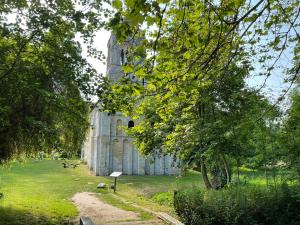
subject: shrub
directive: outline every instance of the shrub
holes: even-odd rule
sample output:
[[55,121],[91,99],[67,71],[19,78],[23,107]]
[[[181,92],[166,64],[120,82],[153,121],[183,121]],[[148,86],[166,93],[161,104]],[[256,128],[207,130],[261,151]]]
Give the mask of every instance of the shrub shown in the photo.
[[279,190],[271,189],[265,189],[253,186],[231,187],[227,189],[219,190],[212,190],[208,191],[196,189],[185,190],[178,191],[174,193],[174,206],[177,213],[186,225],[272,225],[300,225],[300,206],[299,189],[295,187],[291,188],[284,184]]
[[151,197],[151,200],[160,204],[161,205],[165,205],[172,206],[173,202],[173,193],[169,192],[159,192],[161,193],[157,193]]

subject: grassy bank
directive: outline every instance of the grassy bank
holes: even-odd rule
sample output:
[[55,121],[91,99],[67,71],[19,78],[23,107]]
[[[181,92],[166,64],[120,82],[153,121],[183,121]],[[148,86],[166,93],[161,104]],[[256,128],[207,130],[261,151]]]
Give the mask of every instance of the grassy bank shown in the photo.
[[[118,207],[131,211],[135,211],[140,213],[142,219],[151,219],[149,215],[141,210],[131,206],[130,203],[132,202],[155,211],[173,212],[173,207],[170,206],[167,201],[157,202],[153,197],[157,193],[163,193],[163,195],[167,195],[180,186],[181,187],[196,185],[201,185],[198,173],[190,173],[187,177],[179,178],[172,176],[122,176],[118,181],[118,190],[115,196],[110,189],[99,190],[95,188],[99,182],[103,182],[109,185],[114,181],[109,177],[97,177],[91,174],[85,165],[81,165],[75,169],[69,168],[65,169],[62,165],[62,161],[56,161],[46,160],[44,161],[29,161],[25,163],[13,163],[5,167],[0,167],[0,192],[4,193],[4,197],[0,201],[0,224],[11,224],[15,225],[32,224],[58,224],[62,222],[74,219],[79,214],[70,199],[75,193],[84,191],[95,192],[100,192],[99,198]],[[128,203],[119,201],[117,197],[125,199]]]
[[[150,219],[149,215],[140,209],[131,206],[130,202],[156,211],[163,211],[175,215],[173,204],[173,191],[198,188],[203,188],[200,172],[188,171],[187,176],[182,177],[170,176],[121,176],[118,180],[118,189],[116,195],[109,189],[99,190],[95,188],[99,182],[103,182],[109,185],[114,181],[109,177],[97,177],[91,174],[85,165],[81,165],[75,169],[69,168],[65,169],[62,165],[62,161],[56,161],[46,160],[44,161],[29,161],[25,163],[13,163],[7,167],[0,167],[0,192],[4,192],[4,196],[0,201],[0,224],[11,224],[15,225],[32,224],[56,224],[73,219],[79,214],[70,199],[75,193],[85,191],[102,193],[99,198],[115,206],[131,211],[135,211],[140,213],[142,219]],[[245,169],[241,171],[241,182],[245,182],[260,185],[265,185],[264,173]],[[125,199],[125,202],[118,199]]]
[[87,191],[93,191],[96,184],[99,180],[107,181],[105,178],[98,178],[89,175],[88,171],[82,167],[75,169],[64,169],[60,161],[53,161],[48,160],[40,162],[31,161],[24,163],[14,163],[6,167],[0,168],[0,192],[4,192],[4,196],[0,201],[0,224],[56,224],[64,220],[68,220],[69,218],[73,218],[77,215],[77,211],[70,199],[76,192]]

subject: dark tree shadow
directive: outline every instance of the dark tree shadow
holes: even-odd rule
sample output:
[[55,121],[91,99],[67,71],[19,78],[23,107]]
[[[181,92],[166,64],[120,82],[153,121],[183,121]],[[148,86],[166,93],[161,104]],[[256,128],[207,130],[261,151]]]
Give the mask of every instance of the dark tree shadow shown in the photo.
[[0,205],[0,224],[3,225],[76,225],[80,223],[78,223],[70,220],[70,221],[62,219],[49,218],[43,215],[35,215],[33,214],[29,211],[25,211],[16,209],[9,207],[1,207]]

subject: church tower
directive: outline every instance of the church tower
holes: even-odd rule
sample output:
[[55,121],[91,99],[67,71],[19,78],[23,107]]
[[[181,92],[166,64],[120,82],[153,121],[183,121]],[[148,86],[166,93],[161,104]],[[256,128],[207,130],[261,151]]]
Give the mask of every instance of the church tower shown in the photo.
[[107,59],[107,72],[106,70],[107,77],[115,82],[120,78],[123,74],[121,70],[122,63],[125,61],[125,56],[124,52],[125,46],[120,47],[118,43],[117,42],[116,37],[113,35],[111,35],[107,45],[108,50]]
[[[114,82],[115,82],[125,75],[123,72],[122,71],[121,67],[125,65],[127,65],[128,61],[129,51],[130,46],[134,45],[138,45],[140,43],[140,39],[136,40],[131,40],[131,39],[126,41],[120,46],[117,42],[115,35],[111,35],[107,45],[108,50],[107,59],[107,68],[106,73],[108,78]],[[143,77],[140,81],[133,73],[129,74],[126,74],[127,77],[133,82],[139,82],[144,86],[146,83],[144,78]],[[135,64],[139,64],[142,63],[141,61],[139,62],[135,62]]]
[[[169,155],[161,155],[157,154],[147,158],[139,153],[137,149],[134,147],[132,138],[126,135],[122,129],[124,126],[130,128],[136,126],[136,121],[124,116],[120,111],[113,114],[101,111],[99,108],[95,108],[91,115],[91,129],[82,150],[82,159],[87,162],[90,169],[97,175],[105,176],[115,171],[121,172],[125,175],[174,175],[179,173],[180,169],[173,162],[173,157]],[[108,42],[107,69],[106,73],[108,78],[114,82],[117,82],[124,74],[122,71],[122,66],[127,64],[127,58],[129,47],[138,43],[129,40],[120,46],[117,42],[115,36],[112,34]],[[126,74],[133,82],[140,82],[145,85],[144,79],[139,80],[132,74]]]

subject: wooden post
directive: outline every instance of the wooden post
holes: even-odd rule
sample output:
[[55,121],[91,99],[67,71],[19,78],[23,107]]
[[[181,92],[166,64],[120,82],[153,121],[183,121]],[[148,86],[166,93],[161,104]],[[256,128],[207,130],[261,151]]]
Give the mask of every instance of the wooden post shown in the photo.
[[116,183],[117,177],[115,177],[114,184],[114,194],[116,191]]

